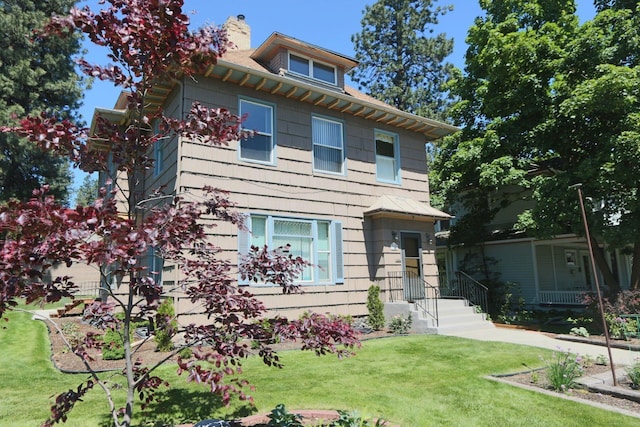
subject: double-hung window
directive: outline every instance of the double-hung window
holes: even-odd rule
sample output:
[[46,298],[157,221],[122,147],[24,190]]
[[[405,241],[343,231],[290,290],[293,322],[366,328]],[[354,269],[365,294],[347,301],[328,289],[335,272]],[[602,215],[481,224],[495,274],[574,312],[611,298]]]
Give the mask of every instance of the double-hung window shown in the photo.
[[239,237],[240,256],[247,252],[250,246],[255,246],[261,248],[265,245],[272,249],[290,245],[290,253],[294,256],[299,256],[313,264],[305,268],[298,280],[300,284],[316,285],[342,283],[343,279],[342,227],[340,222],[328,220],[304,219],[278,217],[267,215],[251,215],[246,218],[250,232],[240,232]]
[[313,116],[312,121],[313,162],[313,167],[315,171],[328,172],[342,174],[344,173],[344,157],[345,159],[344,147],[343,122]]
[[391,133],[375,130],[375,137],[376,167],[376,175],[379,182],[400,183],[399,146],[397,135]]
[[242,126],[245,129],[254,131],[254,135],[247,139],[240,141],[240,159],[270,164],[274,164],[274,107],[268,104],[242,99],[241,98],[239,107],[240,115],[244,120]]
[[162,284],[162,277],[164,262],[160,251],[153,247],[148,248],[147,265],[149,276],[154,280],[156,284]]
[[325,64],[303,57],[290,53],[289,56],[289,71],[334,85],[337,85],[336,69],[335,67]]

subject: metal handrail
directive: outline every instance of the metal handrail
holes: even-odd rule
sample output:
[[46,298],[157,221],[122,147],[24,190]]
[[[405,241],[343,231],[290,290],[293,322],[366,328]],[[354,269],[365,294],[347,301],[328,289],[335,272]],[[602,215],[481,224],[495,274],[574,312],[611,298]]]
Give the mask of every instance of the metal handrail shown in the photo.
[[455,274],[455,279],[440,284],[440,294],[442,297],[455,298],[461,298],[467,300],[471,305],[480,307],[484,313],[488,313],[488,288],[484,285],[462,271],[457,271]]
[[390,302],[401,301],[406,301],[414,304],[417,310],[421,311],[425,318],[431,318],[437,327],[439,325],[438,312],[438,299],[440,295],[438,287],[433,286],[427,283],[424,279],[413,272],[402,271],[388,272],[388,284],[389,298]]

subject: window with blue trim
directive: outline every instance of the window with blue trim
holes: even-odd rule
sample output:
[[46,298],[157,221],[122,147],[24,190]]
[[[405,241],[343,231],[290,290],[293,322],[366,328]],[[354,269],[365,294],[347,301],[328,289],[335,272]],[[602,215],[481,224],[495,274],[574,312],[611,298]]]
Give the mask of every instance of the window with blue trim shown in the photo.
[[313,264],[304,270],[298,280],[299,284],[319,285],[326,284],[343,283],[343,268],[342,227],[341,222],[328,220],[288,218],[253,214],[247,217],[247,231],[239,232],[239,250],[241,255],[247,252],[250,246],[256,246],[261,248],[265,245],[273,249],[290,245],[290,253],[295,256],[299,256]]
[[345,156],[344,149],[343,122],[315,116],[312,119],[313,166],[314,170],[318,171],[342,174],[344,173],[344,160]]
[[396,183],[400,183],[400,174],[399,149],[398,138],[396,134],[375,130],[376,173],[377,180],[383,182]]
[[271,164],[274,163],[274,110],[273,106],[267,104],[241,99],[239,109],[241,118],[243,116],[243,129],[254,131],[254,135],[250,138],[240,141],[240,159],[245,160],[254,161]]

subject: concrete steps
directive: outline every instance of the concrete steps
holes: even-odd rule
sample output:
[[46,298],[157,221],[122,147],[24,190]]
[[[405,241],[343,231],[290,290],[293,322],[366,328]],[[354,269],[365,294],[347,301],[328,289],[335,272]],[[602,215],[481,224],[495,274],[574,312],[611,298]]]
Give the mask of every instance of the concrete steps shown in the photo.
[[393,316],[399,315],[404,316],[411,312],[413,322],[411,330],[416,333],[439,334],[445,335],[463,331],[490,329],[495,327],[492,322],[486,320],[485,314],[476,312],[474,307],[467,305],[467,300],[453,299],[438,299],[438,317],[439,321],[437,326],[434,319],[424,317],[421,311],[419,311],[413,303],[403,302],[385,303],[384,313],[388,323]]
[[80,315],[84,312],[84,308],[95,301],[95,298],[79,298],[73,300],[65,305],[65,306],[56,310],[56,312],[51,314],[50,317],[55,317],[57,318],[74,315]]

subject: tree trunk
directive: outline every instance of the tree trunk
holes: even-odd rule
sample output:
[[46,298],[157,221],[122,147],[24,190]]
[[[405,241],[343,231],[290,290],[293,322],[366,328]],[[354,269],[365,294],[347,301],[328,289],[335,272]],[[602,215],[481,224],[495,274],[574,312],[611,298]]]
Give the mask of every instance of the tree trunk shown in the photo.
[[[598,243],[595,238],[591,235],[591,243],[593,250],[593,254],[596,265],[600,271],[602,275],[605,284],[609,290],[608,294],[612,297],[619,293],[621,289],[619,282],[615,277],[612,272],[611,268],[607,262],[604,255],[604,251],[599,247]],[[594,272],[594,276],[598,274],[598,272]]]
[[632,265],[631,268],[631,278],[630,282],[629,289],[634,289],[632,290],[640,289],[640,241],[636,241],[634,245]]

